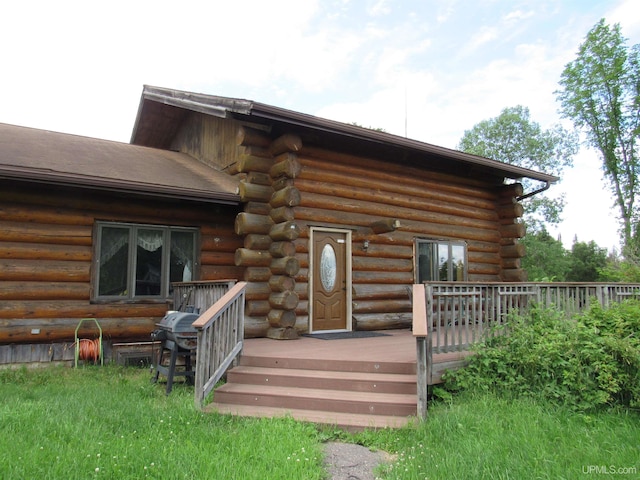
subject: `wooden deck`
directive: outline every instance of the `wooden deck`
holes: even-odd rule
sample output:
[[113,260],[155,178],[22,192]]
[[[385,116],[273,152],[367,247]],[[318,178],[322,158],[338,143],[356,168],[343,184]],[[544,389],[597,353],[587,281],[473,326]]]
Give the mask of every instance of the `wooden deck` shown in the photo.
[[[229,372],[226,384],[214,391],[214,402],[204,410],[245,416],[280,416],[289,415],[299,420],[332,425],[352,430],[367,428],[401,427],[411,422],[416,416],[417,397],[416,382],[416,340],[410,330],[381,331],[382,336],[326,340],[305,336],[295,341],[279,341],[263,338],[246,340],[239,366]],[[457,352],[434,355],[432,383],[439,383],[442,368],[458,365],[467,353]]]
[[[289,415],[297,419],[352,429],[397,427],[405,425],[413,418],[425,418],[427,410],[428,386],[440,383],[443,371],[457,369],[467,361],[471,346],[482,339],[483,332],[495,325],[502,325],[511,314],[524,314],[532,304],[561,309],[568,317],[588,307],[593,298],[603,306],[632,297],[640,297],[640,284],[584,284],[508,283],[430,282],[412,286],[413,329],[417,337],[409,330],[382,331],[383,336],[326,340],[306,336],[296,341],[276,341],[264,338],[245,340],[240,365],[227,372],[227,383],[214,391],[213,403],[204,410],[247,416],[278,416]],[[419,369],[416,360],[419,354],[421,359]]]
[[402,363],[416,363],[415,339],[409,330],[389,330],[379,332],[382,336],[372,337],[326,340],[317,339],[311,336],[304,336],[294,341],[276,341],[265,338],[247,339],[244,346],[243,355],[251,356],[280,357],[292,361],[312,360],[326,362],[354,361],[369,362],[380,361]]

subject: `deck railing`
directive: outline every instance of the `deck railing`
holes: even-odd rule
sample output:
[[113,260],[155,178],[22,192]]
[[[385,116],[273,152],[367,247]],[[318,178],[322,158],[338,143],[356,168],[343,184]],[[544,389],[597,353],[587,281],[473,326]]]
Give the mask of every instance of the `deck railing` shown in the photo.
[[605,307],[612,303],[635,297],[640,299],[640,284],[560,283],[497,283],[431,282],[413,286],[413,332],[417,342],[418,404],[418,415],[423,419],[426,415],[427,386],[432,382],[433,354],[465,351],[483,338],[483,334],[490,331],[491,327],[505,323],[510,315],[525,313],[530,306],[554,307],[563,312],[568,318],[589,308],[592,302],[596,301]]
[[240,355],[243,347],[244,329],[244,311],[246,282],[240,282],[235,285],[200,316],[192,325],[197,331],[197,354],[195,370],[195,403],[197,408],[201,408],[206,398],[227,370]]
[[484,331],[495,325],[504,323],[508,315],[521,314],[534,304],[545,308],[553,306],[570,317],[589,308],[592,301],[596,301],[604,306],[635,296],[640,297],[640,284],[559,283],[493,283],[433,282],[425,284],[426,294],[427,326],[432,338],[434,353],[441,353],[466,350],[481,339]]
[[217,280],[215,281],[203,281],[181,282],[172,283],[173,291],[173,309],[179,311],[185,311],[189,310],[196,313],[204,312],[222,297],[226,293],[231,289],[237,280]]

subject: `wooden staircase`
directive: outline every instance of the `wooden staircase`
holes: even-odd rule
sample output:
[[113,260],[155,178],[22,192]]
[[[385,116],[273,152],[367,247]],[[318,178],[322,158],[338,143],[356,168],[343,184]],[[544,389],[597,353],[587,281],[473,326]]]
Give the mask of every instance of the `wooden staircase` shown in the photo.
[[240,365],[227,372],[227,382],[214,391],[213,403],[207,406],[205,410],[244,416],[271,417],[288,415],[298,420],[334,426],[349,430],[361,430],[367,428],[397,428],[408,424],[416,414],[417,397],[416,390],[416,361],[380,361],[362,360],[293,358],[285,356],[266,356],[243,354]]

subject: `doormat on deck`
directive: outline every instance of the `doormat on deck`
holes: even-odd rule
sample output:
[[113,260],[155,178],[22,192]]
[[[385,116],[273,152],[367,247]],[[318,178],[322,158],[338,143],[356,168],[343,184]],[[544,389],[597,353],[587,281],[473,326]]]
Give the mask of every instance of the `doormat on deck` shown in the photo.
[[385,336],[389,336],[389,334],[382,333],[373,331],[352,331],[350,332],[342,332],[309,334],[303,334],[303,336],[317,339],[326,340],[348,339],[359,338],[363,338]]

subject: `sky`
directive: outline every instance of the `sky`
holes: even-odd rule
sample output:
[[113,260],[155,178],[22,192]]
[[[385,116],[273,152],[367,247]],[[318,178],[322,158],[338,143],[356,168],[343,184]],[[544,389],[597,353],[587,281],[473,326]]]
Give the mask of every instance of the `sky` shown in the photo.
[[[466,131],[482,120],[497,117],[504,108],[520,105],[530,108],[530,118],[546,130],[559,123],[569,129],[572,125],[560,117],[555,93],[564,66],[573,59],[587,32],[603,17],[610,24],[619,23],[629,46],[640,43],[640,16],[636,0],[250,0],[113,1],[25,0],[4,3],[0,8],[2,63],[0,79],[0,122],[129,143],[143,85],[247,99],[339,121],[370,127],[453,149]],[[575,238],[609,249],[619,248],[617,211],[603,181],[598,154],[584,146],[560,181],[548,193],[553,196],[565,194],[566,204],[561,225],[549,230],[569,248]]]

